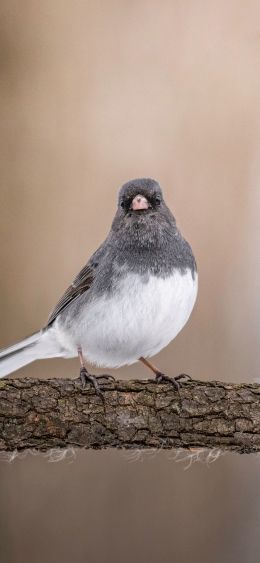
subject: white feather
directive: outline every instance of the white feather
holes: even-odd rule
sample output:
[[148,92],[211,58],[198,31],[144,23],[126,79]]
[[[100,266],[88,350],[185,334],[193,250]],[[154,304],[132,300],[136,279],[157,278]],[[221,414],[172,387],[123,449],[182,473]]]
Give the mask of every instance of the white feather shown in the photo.
[[118,283],[116,291],[113,295],[107,294],[88,303],[82,311],[80,318],[70,325],[70,330],[64,328],[59,317],[54,325],[56,335],[61,347],[66,350],[67,356],[76,356],[78,347],[82,348],[83,356],[91,363],[103,367],[114,368],[135,362],[142,356],[147,358],[153,356],[173,340],[186,323],[192,311],[197,295],[197,273],[193,278],[189,269],[183,274],[177,271],[170,277],[163,279],[152,275],[146,283],[138,274],[130,274]]
[[55,332],[52,328],[47,331],[40,331],[13,345],[0,351],[0,378],[5,376],[38,359],[41,359],[53,357],[61,357],[63,353],[55,336]]
[[0,377],[3,377],[29,363],[39,359],[54,357],[76,357],[80,346],[86,360],[101,367],[115,368],[124,365],[134,363],[142,356],[147,358],[153,356],[173,340],[188,320],[194,305],[197,293],[197,275],[193,278],[188,269],[183,275],[177,271],[170,277],[163,279],[152,275],[146,283],[138,274],[129,274],[119,282],[113,295],[107,294],[87,303],[82,309],[81,315],[71,322],[69,330],[64,327],[61,317],[58,317],[53,326],[48,330],[37,333],[14,345],[0,351]]

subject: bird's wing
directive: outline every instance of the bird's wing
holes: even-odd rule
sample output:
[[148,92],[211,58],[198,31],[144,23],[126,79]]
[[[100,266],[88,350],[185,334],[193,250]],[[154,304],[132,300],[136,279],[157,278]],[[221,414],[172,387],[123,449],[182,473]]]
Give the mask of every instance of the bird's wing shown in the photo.
[[95,277],[96,269],[99,263],[99,260],[104,253],[103,250],[102,245],[92,256],[88,262],[80,271],[72,283],[67,289],[59,301],[50,315],[48,319],[46,327],[49,327],[60,313],[73,301],[78,297],[88,290],[91,286]]
[[89,265],[89,263],[83,267],[72,283],[67,289],[63,295],[58,302],[48,319],[47,326],[50,326],[59,314],[73,301],[79,296],[83,293],[88,290],[92,283],[93,282],[95,269]]

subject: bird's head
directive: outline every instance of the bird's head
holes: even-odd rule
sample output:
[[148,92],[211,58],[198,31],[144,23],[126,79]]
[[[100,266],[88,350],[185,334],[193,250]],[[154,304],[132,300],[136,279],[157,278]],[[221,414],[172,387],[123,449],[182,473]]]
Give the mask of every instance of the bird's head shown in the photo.
[[[162,244],[168,232],[172,234],[176,227],[175,220],[164,200],[161,188],[158,182],[149,178],[141,178],[132,180],[124,184],[119,191],[118,202],[118,208],[112,226],[112,232],[120,235],[122,246],[128,245],[137,246],[150,246]],[[116,243],[120,245],[119,236]]]
[[155,180],[148,178],[142,178],[129,181],[122,186],[119,193],[118,202],[118,210],[122,218],[123,216],[132,217],[137,217],[141,215],[148,215],[156,212],[162,208],[165,204],[164,203],[162,191],[159,184]]

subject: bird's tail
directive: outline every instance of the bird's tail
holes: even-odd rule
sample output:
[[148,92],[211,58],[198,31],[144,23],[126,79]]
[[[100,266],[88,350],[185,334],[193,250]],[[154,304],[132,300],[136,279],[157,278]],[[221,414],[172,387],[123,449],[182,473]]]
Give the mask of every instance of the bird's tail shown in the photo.
[[40,359],[54,357],[59,357],[63,355],[60,348],[57,344],[52,328],[40,331],[13,345],[7,348],[0,350],[0,378],[5,376],[34,361]]

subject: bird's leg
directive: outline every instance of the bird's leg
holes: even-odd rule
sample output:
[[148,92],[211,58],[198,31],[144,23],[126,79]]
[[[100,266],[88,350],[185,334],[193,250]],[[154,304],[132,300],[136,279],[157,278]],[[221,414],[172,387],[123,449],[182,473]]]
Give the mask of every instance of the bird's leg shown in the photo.
[[114,380],[113,376],[107,375],[96,376],[89,374],[85,366],[82,351],[82,350],[79,346],[78,351],[78,355],[80,363],[81,368],[80,369],[80,377],[83,389],[84,388],[85,388],[87,382],[90,382],[93,386],[97,395],[101,397],[103,401],[104,399],[103,394],[101,390],[97,380],[102,378],[105,379],[109,379]]
[[166,382],[171,382],[179,391],[180,385],[179,381],[186,378],[190,380],[192,380],[191,376],[184,374],[177,375],[176,377],[170,377],[166,375],[161,372],[150,362],[146,359],[140,356],[139,360],[147,367],[152,370],[155,375],[156,382],[160,383],[165,381]]
[[82,385],[83,388],[85,388],[87,382],[90,382],[94,387],[96,394],[102,398],[103,400],[103,395],[96,379],[93,375],[89,374],[85,366],[82,351],[82,350],[79,346],[78,351],[78,355],[80,363],[80,378]]

